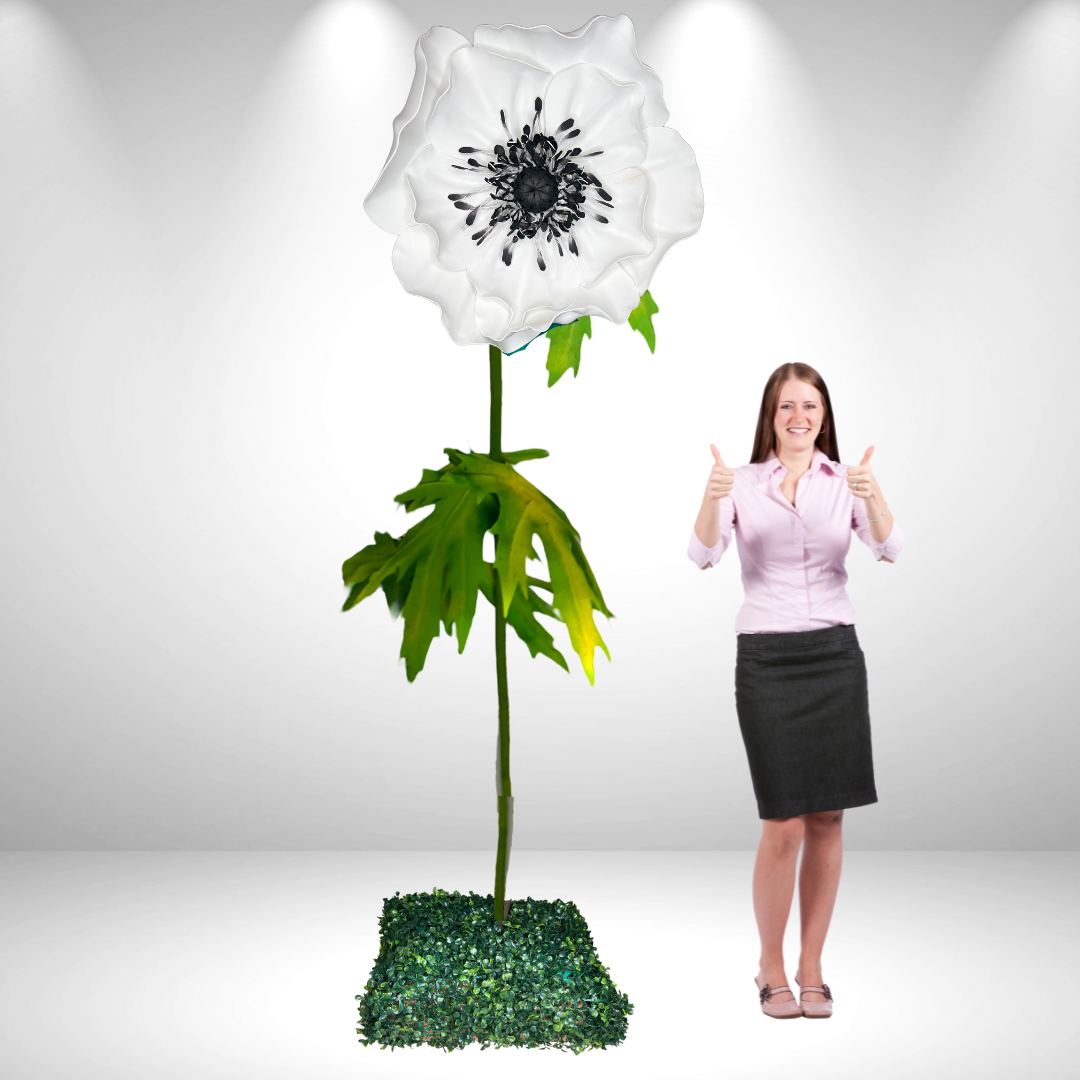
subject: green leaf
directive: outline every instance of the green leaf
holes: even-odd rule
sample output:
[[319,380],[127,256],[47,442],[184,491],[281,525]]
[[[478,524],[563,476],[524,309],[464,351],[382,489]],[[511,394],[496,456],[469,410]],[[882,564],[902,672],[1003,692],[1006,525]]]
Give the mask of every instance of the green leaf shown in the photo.
[[438,634],[441,620],[449,634],[456,623],[459,654],[464,649],[474,614],[483,560],[482,553],[483,535],[496,518],[497,502],[451,474],[449,466],[437,472],[424,469],[420,486],[394,500],[405,503],[407,511],[433,504],[435,510],[397,540],[377,532],[375,541],[342,564],[343,581],[351,588],[342,610],[350,609],[383,586],[392,615],[401,612],[405,622],[401,655],[405,658],[407,678],[411,683],[422,668],[431,642]]
[[[439,634],[440,620],[449,634],[456,630],[459,652],[463,652],[474,615],[478,590],[494,603],[492,565],[482,560],[483,532],[490,530],[497,538],[495,566],[498,573],[504,616],[535,657],[540,652],[569,670],[547,631],[534,619],[537,613],[563,621],[590,683],[594,682],[593,656],[597,645],[610,655],[592,619],[594,609],[612,618],[581,548],[579,536],[561,509],[505,462],[447,448],[450,464],[437,471],[423,469],[421,483],[394,498],[409,511],[432,505],[434,511],[398,539],[376,532],[375,541],[343,563],[343,581],[350,590],[342,610],[348,610],[382,587],[392,614],[400,613],[406,621],[401,651],[410,683],[422,669],[432,640]],[[551,581],[543,582],[526,574],[525,560],[538,558],[531,539],[538,534],[545,549]],[[518,461],[547,455],[543,450],[525,450],[504,455]],[[534,584],[553,593],[550,606],[528,587]]]
[[632,329],[641,333],[647,342],[651,352],[655,352],[655,332],[652,322],[652,316],[660,310],[647,289],[642,296],[638,306],[628,317],[628,321]]
[[[347,611],[360,602],[361,596],[371,576],[377,572],[397,549],[400,540],[392,538],[389,534],[376,531],[374,544],[369,545],[343,563],[343,576],[346,584],[351,586],[349,594],[341,610]],[[387,600],[393,614],[393,607],[389,592],[387,592]]]
[[572,367],[575,379],[578,372],[582,339],[586,336],[591,337],[591,317],[583,316],[570,323],[551,327],[545,335],[551,342],[545,367],[549,371],[548,388],[552,386]]
[[594,652],[596,647],[602,648],[610,661],[610,654],[593,621],[592,610],[598,610],[610,619],[614,617],[607,608],[580,544],[580,537],[561,508],[508,465],[494,461],[485,455],[463,453],[448,448],[446,452],[459,470],[482,490],[497,495],[500,514],[490,530],[497,538],[495,563],[502,595],[504,614],[508,614],[514,594],[518,591],[527,598],[526,557],[535,557],[530,538],[538,534],[544,547],[551,579],[552,605],[567,628],[573,645],[591,685],[594,681]]
[[528,449],[524,450],[509,452],[503,452],[502,457],[506,462],[512,465],[520,462],[526,460],[542,458],[549,456],[549,452],[541,449]]
[[[532,590],[528,589],[527,599],[520,590],[514,593],[507,615],[507,621],[528,648],[533,659],[540,653],[546,655],[565,670],[570,671],[566,660],[555,646],[553,636],[533,617],[536,612],[558,619],[558,614]],[[480,588],[486,599],[494,605],[493,592],[493,582],[494,574],[492,564],[485,562],[486,574],[480,577]]]

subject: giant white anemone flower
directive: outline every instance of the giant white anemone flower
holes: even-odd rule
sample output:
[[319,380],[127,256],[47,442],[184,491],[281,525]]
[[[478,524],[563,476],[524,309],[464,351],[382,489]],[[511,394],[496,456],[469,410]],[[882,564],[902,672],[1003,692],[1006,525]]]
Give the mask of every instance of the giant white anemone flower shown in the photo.
[[694,152],[674,129],[664,126],[669,117],[658,76],[639,60],[630,18],[596,17],[574,33],[562,34],[547,27],[477,26],[473,43],[452,29],[433,26],[415,45],[416,71],[405,107],[395,119],[391,153],[364,205],[374,223],[397,235],[392,266],[405,289],[439,304],[444,325],[456,344],[489,343],[511,353],[551,327],[590,314],[623,323],[639,302],[661,257],[673,243],[698,231],[703,211],[703,195]]

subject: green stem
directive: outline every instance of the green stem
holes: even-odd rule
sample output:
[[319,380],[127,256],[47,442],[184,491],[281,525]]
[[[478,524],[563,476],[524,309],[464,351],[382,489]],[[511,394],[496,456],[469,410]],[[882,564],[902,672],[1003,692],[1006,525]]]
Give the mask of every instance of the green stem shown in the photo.
[[495,345],[489,345],[490,381],[490,446],[489,455],[498,461],[502,461],[501,442],[502,398],[501,352]]
[[[493,595],[495,611],[495,643],[498,699],[498,732],[496,780],[498,817],[498,842],[494,896],[494,917],[498,932],[502,933],[505,914],[505,886],[511,845],[513,804],[509,765],[510,736],[508,691],[506,663],[506,624],[498,572],[493,566]],[[490,426],[490,457],[502,462],[501,441],[502,384],[501,371],[502,352],[492,344],[489,349],[491,399]],[[500,538],[495,536],[496,554]]]

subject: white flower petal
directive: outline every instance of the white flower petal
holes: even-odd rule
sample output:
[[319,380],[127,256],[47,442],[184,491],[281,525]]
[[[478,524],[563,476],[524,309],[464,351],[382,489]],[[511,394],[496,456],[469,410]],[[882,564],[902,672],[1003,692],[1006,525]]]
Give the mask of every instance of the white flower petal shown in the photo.
[[431,300],[440,307],[443,325],[458,345],[483,343],[487,340],[478,328],[474,312],[476,292],[465,273],[446,269],[436,258],[438,242],[435,232],[425,224],[415,224],[400,233],[393,249],[392,266],[406,292]]
[[612,267],[590,288],[579,288],[571,309],[535,308],[526,313],[522,330],[510,330],[510,309],[506,304],[494,297],[478,295],[475,304],[475,314],[478,327],[488,340],[498,345],[504,353],[514,352],[544,333],[554,325],[564,325],[584,316],[602,317],[617,323],[625,322],[629,315],[638,305],[640,298],[633,280],[618,264]]
[[628,257],[646,255],[652,250],[653,242],[645,231],[644,220],[649,184],[641,168],[630,168],[606,175],[597,173],[604,191],[612,196],[613,209],[602,206],[591,191],[584,207],[608,219],[606,224],[596,220],[588,213],[574,224],[572,232],[578,251],[576,258],[581,283],[589,287],[614,263]]
[[468,156],[459,153],[460,148],[467,146],[486,151],[486,156],[477,158],[483,162],[489,161],[494,144],[506,144],[507,138],[500,119],[500,109],[505,110],[506,122],[512,136],[520,137],[523,124],[531,123],[535,115],[534,102],[537,97],[543,97],[551,78],[550,72],[477,48],[457,50],[450,59],[449,87],[436,104],[427,125],[428,138],[437,149],[464,165]]
[[[488,249],[484,259],[468,268],[466,273],[480,295],[496,297],[510,308],[510,327],[515,330],[523,327],[526,314],[533,308],[545,307],[566,308],[578,291],[579,281],[576,260],[569,252],[564,237],[561,242],[563,254],[559,255],[558,246],[538,237],[516,241],[511,248],[511,263],[508,267],[501,259],[502,247]],[[537,259],[537,247],[541,252],[546,269],[540,270]]]
[[641,62],[637,54],[633,22],[625,15],[621,14],[615,17],[597,16],[571,34],[562,34],[546,26],[526,28],[509,24],[500,26],[482,25],[475,28],[474,45],[556,72],[585,61],[600,67],[616,82],[638,84],[644,89],[644,96],[640,109],[640,127],[664,126],[670,117],[663,100],[661,82],[651,68]]
[[[463,201],[475,207],[486,201],[492,189],[481,174],[455,169],[453,160],[429,144],[408,164],[406,177],[415,198],[415,217],[435,230],[438,236],[440,262],[449,269],[463,270],[479,261],[493,247],[500,249],[509,225],[503,221],[485,238],[481,248],[471,237],[486,227],[495,204],[479,209],[471,226],[466,224],[469,212],[456,207],[455,201]],[[449,194],[464,195],[465,200],[450,200]]]
[[495,344],[505,353],[512,352],[521,347],[541,333],[547,330],[549,323],[538,329],[528,326],[515,330],[511,329],[510,322],[511,310],[503,301],[491,296],[477,295],[475,307],[475,317],[478,328],[491,343]]
[[544,332],[538,332],[529,328],[509,334],[502,342],[492,342],[500,348],[503,353],[513,353],[524,347],[537,338],[542,337]]
[[648,178],[649,194],[645,209],[644,227],[654,245],[648,254],[623,260],[622,265],[635,281],[640,293],[645,291],[661,258],[674,243],[697,232],[702,220],[704,204],[700,173],[693,150],[675,130],[670,128],[647,128],[645,132],[648,148],[642,168]]
[[590,286],[580,289],[575,301],[575,307],[579,308],[582,314],[598,315],[617,323],[625,322],[629,315],[639,304],[642,290],[638,290],[635,282],[620,264],[615,264]]
[[533,333],[544,333],[554,325],[568,323],[579,317],[579,313],[573,310],[568,311],[563,308],[555,308],[544,306],[535,308],[527,312],[523,321],[523,327],[531,329]]
[[[646,142],[638,121],[638,111],[644,94],[640,86],[615,84],[602,70],[589,64],[577,64],[557,74],[550,82],[544,100],[544,131],[558,140],[562,150],[580,148],[582,155],[579,160],[583,168],[594,172],[600,165],[608,172],[640,165],[646,153]],[[567,119],[574,120],[574,129],[580,129],[580,136],[567,140],[568,132],[558,134],[557,129]],[[602,152],[593,158],[583,156],[597,151]]]
[[376,225],[389,232],[396,233],[414,224],[412,194],[405,181],[404,170],[409,161],[427,141],[426,125],[437,100],[448,86],[451,55],[459,49],[470,46],[468,39],[450,28],[435,26],[418,39],[415,49],[416,70],[405,106],[393,122],[393,141],[389,155],[375,184],[364,201],[364,208]]
[[620,265],[615,264],[591,286],[579,288],[571,307],[562,309],[547,306],[530,309],[525,316],[524,325],[545,331],[555,324],[564,324],[585,315],[602,317],[614,322],[624,322],[640,301],[640,296],[633,281]]

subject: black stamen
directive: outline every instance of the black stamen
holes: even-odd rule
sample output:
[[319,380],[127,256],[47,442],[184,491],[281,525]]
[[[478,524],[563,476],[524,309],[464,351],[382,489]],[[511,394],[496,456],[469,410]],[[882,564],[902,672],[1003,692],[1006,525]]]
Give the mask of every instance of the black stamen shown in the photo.
[[[565,253],[560,239],[566,239],[570,255],[581,255],[572,230],[576,222],[590,216],[603,225],[610,220],[596,211],[596,206],[613,210],[613,196],[602,187],[598,178],[581,167],[580,160],[601,154],[600,149],[585,153],[581,147],[567,148],[559,141],[574,139],[581,135],[572,118],[566,118],[550,136],[539,128],[544,99],[534,98],[535,114],[532,123],[522,124],[516,136],[508,128],[505,108],[498,111],[506,139],[489,150],[464,146],[459,152],[486,156],[486,163],[470,156],[467,166],[454,164],[456,168],[485,174],[479,190],[447,196],[456,208],[466,212],[463,228],[473,227],[481,208],[490,210],[487,225],[469,234],[479,247],[499,223],[509,223],[500,257],[506,266],[511,265],[514,245],[521,240],[530,240],[535,248],[537,265],[543,273],[547,266],[543,242],[554,243],[561,258]],[[470,201],[479,195],[479,205]]]

